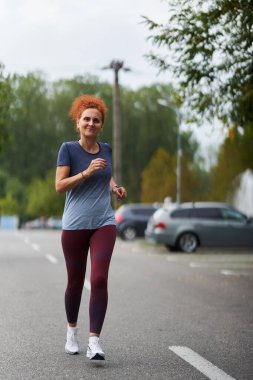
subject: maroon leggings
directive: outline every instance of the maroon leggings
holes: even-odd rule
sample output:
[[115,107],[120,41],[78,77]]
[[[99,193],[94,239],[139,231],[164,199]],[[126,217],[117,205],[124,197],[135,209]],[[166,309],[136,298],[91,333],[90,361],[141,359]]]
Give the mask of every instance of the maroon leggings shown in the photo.
[[91,290],[89,307],[90,325],[90,332],[99,334],[101,331],[107,307],[108,298],[107,287],[108,271],[116,237],[116,227],[113,225],[109,225],[93,230],[62,230],[62,245],[66,263],[68,278],[67,287],[65,293],[65,304],[67,319],[69,323],[75,323],[77,322],[83,287],[85,277],[87,258],[89,249],[90,249],[91,267],[91,278],[90,276]]

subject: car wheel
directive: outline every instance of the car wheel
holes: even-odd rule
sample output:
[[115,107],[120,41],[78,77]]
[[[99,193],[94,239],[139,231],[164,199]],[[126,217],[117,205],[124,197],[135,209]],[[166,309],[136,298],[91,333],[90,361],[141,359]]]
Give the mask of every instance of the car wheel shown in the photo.
[[194,252],[197,248],[198,244],[198,239],[196,235],[190,232],[185,232],[187,233],[183,233],[179,238],[178,243],[178,248],[182,251],[188,253]]
[[137,234],[137,232],[135,228],[131,226],[126,227],[123,231],[122,230],[121,236],[123,240],[134,240],[136,238]]

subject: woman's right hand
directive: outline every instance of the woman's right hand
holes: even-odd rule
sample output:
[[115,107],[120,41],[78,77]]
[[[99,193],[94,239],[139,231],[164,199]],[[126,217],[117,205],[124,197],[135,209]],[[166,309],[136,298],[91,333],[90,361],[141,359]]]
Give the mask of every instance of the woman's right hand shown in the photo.
[[56,176],[55,183],[56,191],[60,193],[65,192],[73,188],[78,185],[96,172],[96,171],[105,169],[107,165],[107,161],[101,158],[97,158],[97,159],[91,161],[91,162],[87,169],[73,176],[69,177],[70,171],[70,167],[68,166],[58,166],[56,170]]
[[84,171],[88,174],[86,175],[91,175],[95,173],[96,171],[105,169],[107,165],[107,164],[106,160],[101,158],[97,158],[97,159],[92,160],[90,164],[86,170]]

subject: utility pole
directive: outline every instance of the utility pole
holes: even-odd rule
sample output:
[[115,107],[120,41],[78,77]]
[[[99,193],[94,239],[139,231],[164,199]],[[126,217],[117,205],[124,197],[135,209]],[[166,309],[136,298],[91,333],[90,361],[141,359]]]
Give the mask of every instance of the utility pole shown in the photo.
[[120,95],[119,76],[119,72],[122,68],[123,71],[130,71],[130,69],[124,67],[124,61],[112,60],[108,66],[102,68],[103,70],[110,69],[114,71],[114,75],[113,98],[113,174],[116,181],[120,186],[122,183],[122,135],[121,116]]

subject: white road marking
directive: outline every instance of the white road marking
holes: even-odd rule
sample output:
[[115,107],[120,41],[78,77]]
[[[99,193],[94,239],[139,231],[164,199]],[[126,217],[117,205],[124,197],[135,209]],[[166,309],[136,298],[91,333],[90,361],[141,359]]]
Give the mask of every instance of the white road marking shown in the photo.
[[24,241],[26,244],[30,244],[30,241],[28,237],[24,237]]
[[85,278],[84,286],[89,292],[91,290],[91,286],[90,281],[89,281],[86,279]]
[[39,245],[35,243],[31,243],[31,247],[36,251],[40,251],[40,249]]
[[[21,239],[34,250],[38,252],[41,250],[39,245],[36,243],[32,243],[28,237],[23,235],[20,233],[16,233],[16,236],[20,238]],[[49,254],[46,254],[45,257],[47,260],[53,264],[57,264],[58,263],[58,259],[54,256]]]
[[253,273],[240,271],[226,270],[221,270],[220,273],[224,275],[231,276],[251,276],[252,274]]
[[168,348],[172,351],[177,355],[190,364],[210,379],[213,380],[235,380],[234,378],[230,376],[210,362],[189,348],[188,347],[178,346],[171,346]]
[[45,256],[47,260],[48,260],[52,263],[55,264],[59,263],[58,262],[57,258],[56,258],[53,256],[49,254],[45,254],[47,255]]

